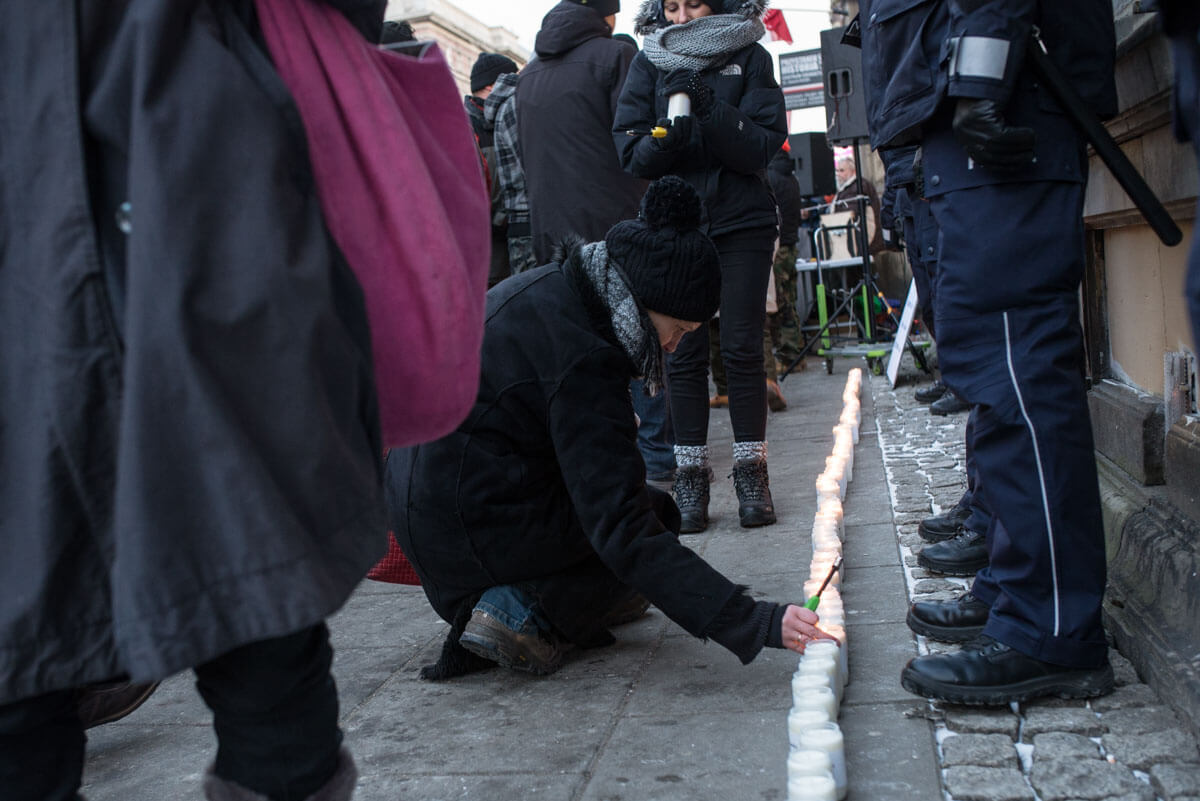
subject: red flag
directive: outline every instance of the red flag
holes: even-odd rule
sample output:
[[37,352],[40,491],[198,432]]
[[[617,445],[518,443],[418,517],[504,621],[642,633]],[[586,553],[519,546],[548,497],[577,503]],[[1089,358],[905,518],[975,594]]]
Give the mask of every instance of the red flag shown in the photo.
[[777,9],[768,9],[763,16],[763,22],[768,32],[769,37],[771,41],[784,41],[791,44],[793,40],[784,16],[783,12]]

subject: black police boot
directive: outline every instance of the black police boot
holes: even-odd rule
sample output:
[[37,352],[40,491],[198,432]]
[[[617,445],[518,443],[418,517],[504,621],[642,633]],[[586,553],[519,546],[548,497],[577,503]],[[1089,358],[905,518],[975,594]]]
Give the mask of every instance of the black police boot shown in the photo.
[[984,635],[959,652],[919,656],[911,660],[901,673],[901,685],[908,691],[917,695],[952,703],[972,705],[1005,705],[1044,696],[1078,699],[1097,697],[1111,692],[1114,686],[1113,670],[1106,659],[1102,666],[1089,669],[1065,667],[1045,662],[1019,652],[1002,643]]
[[970,410],[971,405],[950,391],[947,391],[941,398],[931,404],[930,409],[931,414],[945,416]]
[[953,538],[924,547],[918,555],[918,563],[929,570],[951,576],[971,576],[988,564],[989,559],[983,534],[961,527]]
[[739,519],[741,527],[750,528],[774,524],[776,520],[772,497],[770,491],[767,464],[765,459],[744,459],[735,462],[732,474],[739,503]]
[[708,508],[710,497],[711,469],[699,466],[677,467],[672,492],[681,515],[680,534],[703,532],[709,523]]
[[953,600],[936,602],[916,602],[911,605],[906,621],[909,628],[914,632],[942,642],[966,642],[981,635],[989,614],[990,606],[968,592]]
[[932,403],[940,399],[946,393],[948,388],[940,379],[933,383],[914,392],[914,399],[920,403]]
[[928,517],[920,522],[918,526],[918,533],[921,538],[929,542],[939,542],[954,537],[970,516],[970,505],[963,503],[964,497],[952,509],[940,515]]

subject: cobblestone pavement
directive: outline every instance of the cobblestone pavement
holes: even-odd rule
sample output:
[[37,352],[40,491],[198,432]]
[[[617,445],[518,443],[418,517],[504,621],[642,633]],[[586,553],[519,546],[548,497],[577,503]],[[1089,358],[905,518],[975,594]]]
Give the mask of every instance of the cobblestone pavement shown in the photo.
[[[988,709],[931,702],[915,707],[912,714],[927,717],[935,731],[945,798],[953,801],[1200,801],[1200,752],[1195,741],[1168,704],[1140,680],[1130,662],[1114,649],[1110,651],[1118,688],[1111,695],[1090,701],[1044,699],[1011,708]],[[905,564],[910,601],[952,598],[970,585],[966,580],[938,576],[918,566],[916,556],[924,541],[916,534],[919,520],[952,507],[965,489],[964,414],[938,418],[913,399],[914,382],[902,380],[894,391],[885,378],[873,375],[866,390],[872,394],[900,549]],[[920,653],[959,648],[917,637]]]

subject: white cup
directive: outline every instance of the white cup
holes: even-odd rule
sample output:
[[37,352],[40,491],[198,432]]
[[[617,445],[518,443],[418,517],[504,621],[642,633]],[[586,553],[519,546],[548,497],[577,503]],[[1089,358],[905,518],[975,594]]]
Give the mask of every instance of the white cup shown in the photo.
[[846,797],[848,784],[847,779],[843,736],[839,726],[831,722],[824,724],[818,724],[801,731],[799,739],[801,747],[824,751],[829,755],[833,768],[832,774],[835,782],[835,798],[839,801]]
[[843,796],[838,796],[836,781],[831,772],[820,774],[806,775],[789,777],[787,801],[835,801]]

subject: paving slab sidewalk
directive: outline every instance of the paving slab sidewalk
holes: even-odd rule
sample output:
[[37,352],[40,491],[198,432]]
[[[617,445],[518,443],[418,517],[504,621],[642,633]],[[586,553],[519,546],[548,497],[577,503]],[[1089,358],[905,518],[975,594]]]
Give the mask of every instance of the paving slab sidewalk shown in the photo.
[[[546,799],[554,801],[785,801],[788,714],[794,654],[767,649],[748,667],[719,646],[693,639],[657,611],[617,631],[617,645],[579,653],[552,677],[536,678],[495,670],[442,683],[422,682],[417,668],[435,659],[447,627],[430,609],[419,589],[366,582],[330,622],[346,740],[361,771],[356,801],[426,801],[458,799]],[[907,594],[870,391],[864,385],[862,433],[846,503],[844,598],[852,673],[840,715],[846,742],[851,801],[929,801],[942,798],[936,743],[925,705],[899,688],[898,670],[917,651],[904,622]],[[682,538],[713,564],[762,598],[800,600],[810,555],[809,534],[815,509],[814,481],[830,451],[849,361],[839,361],[832,376],[818,370],[794,374],[782,385],[790,407],[769,417],[770,470],[779,523],[754,531],[738,528],[731,472],[731,438],[727,411],[713,411],[711,444],[717,481],[713,488],[713,524],[707,532]],[[215,750],[209,714],[194,692],[190,673],[170,678],[144,706],[124,720],[90,731],[84,793],[89,801],[152,801],[201,798],[200,779]]]

